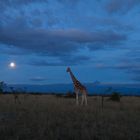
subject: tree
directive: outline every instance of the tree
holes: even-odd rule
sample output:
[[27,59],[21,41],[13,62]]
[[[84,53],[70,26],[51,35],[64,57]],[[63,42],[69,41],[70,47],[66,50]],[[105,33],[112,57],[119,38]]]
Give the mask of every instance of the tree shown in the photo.
[[3,80],[2,82],[1,80],[0,85],[0,93],[3,93],[4,92],[4,88],[6,85]]
[[119,93],[117,92],[113,92],[110,97],[110,100],[120,102],[120,97],[121,97]]

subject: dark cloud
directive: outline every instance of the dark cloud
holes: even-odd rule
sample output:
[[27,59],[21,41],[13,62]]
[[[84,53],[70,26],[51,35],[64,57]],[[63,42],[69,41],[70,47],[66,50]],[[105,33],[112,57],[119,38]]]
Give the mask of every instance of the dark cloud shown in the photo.
[[18,8],[23,5],[25,5],[38,2],[39,3],[44,2],[48,2],[48,0],[0,0],[0,11],[4,11],[5,10],[9,7]]
[[140,82],[140,75],[136,75],[138,76],[134,76],[133,75],[132,80],[139,82]]
[[99,23],[98,24],[102,26],[112,27],[114,30],[127,31],[134,31],[135,29],[135,27],[129,23],[125,24],[123,24],[118,20],[112,19],[110,16],[109,18],[105,18],[99,19]]
[[121,13],[125,13],[132,9],[133,7],[139,4],[140,4],[140,1],[138,0],[109,0],[109,1],[106,5],[106,9],[108,12],[109,13],[114,13],[118,12]]
[[[19,19],[13,26],[0,28],[0,33],[1,31],[0,37],[0,41],[2,44],[14,46],[20,49],[24,49],[27,50],[32,53],[45,53],[48,55],[54,55],[58,56],[60,55],[69,54],[79,49],[82,49],[82,47],[86,47],[85,43],[98,43],[102,44],[107,43],[115,43],[126,40],[126,36],[118,33],[116,32],[110,31],[92,32],[84,31],[77,29],[70,29],[64,30],[60,29],[54,30],[41,29],[37,29],[27,28],[25,23],[24,26],[20,26],[25,22],[22,22]],[[21,29],[20,27],[25,27]]]
[[86,64],[88,61],[88,63],[91,62],[91,57],[80,55],[78,56],[72,56],[70,57],[64,56],[60,58],[61,62],[67,66],[70,65],[77,65]]
[[[134,74],[134,77],[140,76],[140,54],[139,56],[140,52],[140,49],[138,45],[138,48],[136,44],[134,48],[134,45],[133,48],[130,49],[126,54],[124,58],[121,58],[121,60],[126,66],[125,65],[124,70],[126,70],[128,73],[133,74]],[[137,45],[137,40],[136,43]]]
[[41,60],[32,60],[27,64],[40,67],[41,66],[67,66],[78,65],[85,64],[88,60],[88,62],[91,61],[91,58],[86,56],[64,56],[60,58],[59,62],[55,62],[51,61],[52,62],[43,59]]
[[31,54],[29,52],[25,50],[26,51],[20,51],[22,50],[16,47],[11,46],[2,44],[0,44],[0,54],[6,54],[15,56],[18,55],[24,55]]
[[43,23],[41,19],[36,18],[32,20],[31,23],[34,27],[41,27]]
[[135,78],[136,75],[140,75],[140,64],[137,62],[133,63],[127,63],[121,64],[115,67],[122,70],[124,70],[128,73],[134,75]]
[[115,65],[103,65],[102,68],[111,68],[115,69],[113,68],[117,69],[126,70],[128,74],[129,73],[133,73],[132,72],[136,73],[140,73],[140,64],[137,62],[133,63],[129,62],[126,63],[125,61],[124,63],[122,63]]
[[39,61],[34,61],[27,64],[34,66],[39,66],[37,67],[44,66],[42,67],[47,66],[64,66],[66,65],[60,62],[49,62],[45,60],[37,60]]
[[96,68],[101,69],[113,69],[120,70],[126,72],[130,76],[132,80],[140,81],[140,62],[139,64],[140,60],[140,57],[136,59],[131,58],[127,58],[127,61],[124,61],[118,64],[116,64],[108,65],[104,63],[100,63],[96,64]]
[[80,1],[81,0],[56,0],[59,2],[63,4],[67,4],[68,5],[73,6],[77,5]]

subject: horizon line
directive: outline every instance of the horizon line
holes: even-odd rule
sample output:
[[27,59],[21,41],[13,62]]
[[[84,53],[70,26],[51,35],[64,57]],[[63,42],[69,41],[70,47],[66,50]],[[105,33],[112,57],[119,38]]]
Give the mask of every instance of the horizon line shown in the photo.
[[[108,85],[112,84],[113,85],[118,85],[116,84],[120,85],[118,84],[123,85],[127,84],[130,85],[134,85],[135,84],[140,85],[140,83],[136,82],[132,83],[133,82],[101,82],[98,84],[97,84],[93,82],[86,82],[82,84],[87,84],[100,85]],[[72,82],[70,83],[50,83],[46,84],[48,83],[45,84],[41,84],[37,83],[38,84],[30,83],[19,83],[21,84],[15,83],[5,83],[8,85],[41,85],[39,86],[44,85],[65,85],[74,84]]]

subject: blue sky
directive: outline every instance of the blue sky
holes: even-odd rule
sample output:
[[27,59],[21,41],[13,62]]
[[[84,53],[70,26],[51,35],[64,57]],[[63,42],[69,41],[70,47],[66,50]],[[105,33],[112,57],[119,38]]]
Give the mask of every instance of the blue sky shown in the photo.
[[[67,66],[70,66],[78,79],[83,82],[93,82],[97,80],[104,83],[140,83],[140,13],[140,0],[0,0],[0,80],[12,84],[43,84],[66,83],[70,83],[71,79],[66,71]],[[10,62],[16,62],[16,68],[12,69],[8,66]]]

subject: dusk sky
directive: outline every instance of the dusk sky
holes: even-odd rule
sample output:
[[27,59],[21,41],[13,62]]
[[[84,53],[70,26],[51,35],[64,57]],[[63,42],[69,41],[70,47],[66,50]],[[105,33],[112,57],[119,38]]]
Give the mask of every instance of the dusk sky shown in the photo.
[[[44,84],[67,83],[71,83],[70,77],[66,71],[67,66],[71,67],[74,74],[82,83],[98,81],[105,83],[140,83],[140,0],[0,0],[0,80],[10,84]],[[12,61],[16,64],[16,68],[10,68],[9,65]]]

